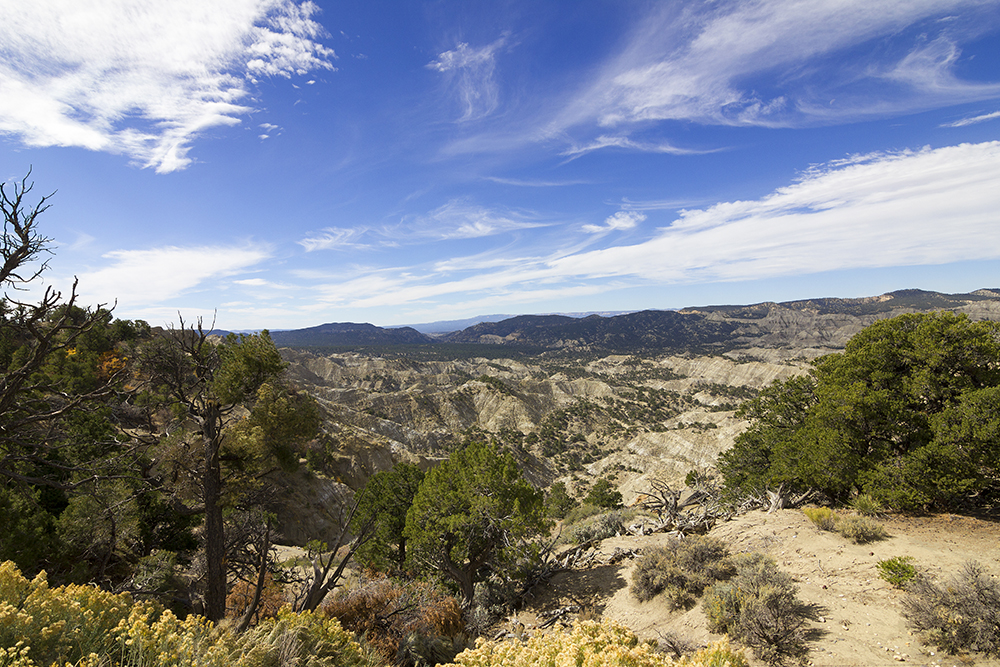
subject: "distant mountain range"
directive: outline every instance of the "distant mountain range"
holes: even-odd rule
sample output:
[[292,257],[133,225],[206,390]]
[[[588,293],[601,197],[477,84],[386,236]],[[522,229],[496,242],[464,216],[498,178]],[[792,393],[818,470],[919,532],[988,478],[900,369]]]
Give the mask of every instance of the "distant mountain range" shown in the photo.
[[[457,320],[449,320],[406,325],[426,334],[445,334],[459,331],[483,322],[497,322],[518,316],[510,314],[492,314]],[[599,315],[603,317],[610,317],[628,313],[633,311],[589,311],[587,312],[563,312],[550,314],[577,318],[581,318],[593,315]]]
[[370,324],[332,323],[304,329],[271,332],[278,346],[313,348],[447,344],[498,345],[537,350],[570,350],[632,353],[653,351],[722,350],[752,347],[842,347],[850,337],[874,321],[904,313],[949,310],[966,313],[974,319],[1000,320],[1000,288],[978,290],[968,294],[948,294],[919,290],[903,290],[878,296],[852,299],[822,298],[778,303],[768,302],[750,305],[727,305],[686,308],[679,311],[650,310],[611,316],[521,315],[495,321],[482,321],[456,331],[432,337],[412,327],[382,328]]
[[430,344],[435,340],[411,327],[385,328],[365,323],[330,323],[302,329],[270,332],[271,337],[279,347],[353,346]]

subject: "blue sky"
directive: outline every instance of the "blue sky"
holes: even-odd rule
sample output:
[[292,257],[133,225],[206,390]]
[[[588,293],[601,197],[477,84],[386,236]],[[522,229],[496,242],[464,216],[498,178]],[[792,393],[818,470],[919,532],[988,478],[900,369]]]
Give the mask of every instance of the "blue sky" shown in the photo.
[[1000,0],[796,0],[718,1],[300,2],[281,0],[0,0],[0,180],[21,180],[30,166],[37,196],[57,191],[40,222],[54,242],[46,283],[66,291],[76,276],[83,304],[116,303],[116,316],[162,324],[202,316],[226,329],[295,328],[342,320],[392,325],[505,313],[615,311],[831,296],[867,296],[907,287],[959,293],[1000,283]]

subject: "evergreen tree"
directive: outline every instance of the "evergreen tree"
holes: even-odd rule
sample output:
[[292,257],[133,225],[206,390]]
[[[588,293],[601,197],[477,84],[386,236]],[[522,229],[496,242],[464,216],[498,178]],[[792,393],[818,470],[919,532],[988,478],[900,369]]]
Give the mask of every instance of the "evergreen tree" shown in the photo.
[[911,314],[877,322],[853,337],[843,353],[817,359],[811,375],[778,382],[741,407],[739,414],[750,420],[749,428],[737,438],[734,447],[720,456],[719,465],[729,488],[736,491],[781,483],[793,489],[815,488],[842,501],[861,490],[895,507],[909,509],[931,506],[948,507],[969,500],[980,502],[999,485],[996,437],[1000,424],[995,416],[1000,384],[1000,323],[971,321],[965,316],[944,312],[933,314]]
[[192,452],[192,461],[197,463],[196,479],[201,505],[187,510],[204,515],[203,546],[206,564],[205,615],[212,620],[220,620],[225,614],[227,582],[224,509],[231,500],[224,497],[227,482],[231,482],[229,491],[245,491],[244,485],[261,477],[276,462],[298,460],[288,449],[313,437],[318,429],[319,419],[315,404],[306,396],[288,392],[280,383],[285,364],[267,332],[248,336],[230,335],[220,341],[212,340],[200,321],[194,327],[185,327],[182,319],[179,327],[154,340],[142,350],[141,368],[150,380],[150,386],[183,422],[191,424],[201,450]]
[[546,526],[543,514],[543,493],[525,481],[511,454],[481,442],[474,442],[455,452],[445,461],[428,472],[420,486],[408,513],[404,530],[414,562],[426,569],[437,572],[457,583],[466,607],[472,607],[476,582],[484,579],[491,569],[502,569],[513,562],[525,546],[526,540],[538,534]]
[[404,533],[407,515],[420,485],[424,478],[424,474],[417,465],[400,462],[391,469],[375,473],[359,493],[358,505],[352,520],[352,531],[356,534],[361,534],[366,526],[373,525],[372,537],[356,551],[357,560],[366,566],[382,571],[403,570],[407,559],[407,539]]

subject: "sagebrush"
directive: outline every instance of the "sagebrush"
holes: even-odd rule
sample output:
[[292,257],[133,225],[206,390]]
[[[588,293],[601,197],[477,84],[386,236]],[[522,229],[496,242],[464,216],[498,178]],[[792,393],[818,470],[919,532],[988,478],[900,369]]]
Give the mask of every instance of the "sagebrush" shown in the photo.
[[624,513],[620,510],[612,510],[580,521],[569,530],[567,536],[569,541],[575,544],[581,544],[593,540],[601,540],[616,536],[624,530]]
[[829,531],[834,531],[859,544],[885,539],[889,535],[882,525],[868,516],[861,514],[840,515],[827,507],[807,507],[802,510],[812,523],[822,530]]
[[942,586],[925,576],[919,575],[911,581],[907,588],[908,594],[903,601],[903,613],[912,628],[919,632],[923,640],[951,653],[967,651],[984,653],[994,657],[1000,657],[1000,582],[981,565],[975,562],[968,562]]
[[876,521],[866,516],[856,515],[848,515],[839,518],[836,523],[836,531],[845,537],[859,544],[863,544],[884,539],[889,535],[883,526]]
[[662,594],[672,609],[690,608],[708,585],[716,581],[731,577],[736,572],[725,544],[717,539],[706,536],[692,536],[684,539],[674,539],[665,546],[648,549],[638,561],[632,576],[631,593],[641,601],[647,601]]
[[804,627],[809,610],[796,596],[797,590],[790,575],[779,570],[774,560],[759,553],[738,555],[733,559],[737,572],[735,576],[727,581],[717,583],[704,595],[703,608],[708,618],[710,631],[727,634],[750,647],[758,658],[773,665],[782,663],[790,659],[801,660],[808,652]]

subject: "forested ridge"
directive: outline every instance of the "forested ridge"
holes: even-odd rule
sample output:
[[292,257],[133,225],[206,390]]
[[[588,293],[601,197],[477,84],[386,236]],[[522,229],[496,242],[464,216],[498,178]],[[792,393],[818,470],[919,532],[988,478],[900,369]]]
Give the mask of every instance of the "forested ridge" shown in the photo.
[[[0,190],[4,220],[0,354],[0,665],[293,664],[299,658],[336,665],[512,664],[528,659],[499,644],[462,654],[557,572],[571,568],[591,543],[627,530],[632,519],[689,536],[766,498],[844,506],[864,496],[884,511],[996,511],[1000,486],[1000,325],[945,311],[875,319],[839,352],[793,362],[767,388],[690,381],[676,370],[694,358],[652,362],[637,355],[604,358],[589,348],[581,359],[544,357],[544,381],[522,362],[478,359],[461,366],[392,358],[415,376],[435,366],[441,375],[412,382],[371,370],[352,391],[362,408],[334,421],[337,393],[304,388],[309,366],[334,362],[314,357],[290,365],[269,333],[213,335],[213,322],[179,320],[165,329],[116,318],[108,305],[80,305],[75,283],[68,293],[38,288],[52,242],[38,228],[50,197],[35,197],[28,178]],[[714,325],[710,336],[679,315],[639,313],[624,321],[520,318],[468,331],[469,340],[526,335],[544,348],[589,336],[586,346],[644,350],[653,338],[681,343],[693,336],[709,347],[740,333],[733,322]],[[678,456],[685,483],[643,474],[626,451],[674,431],[701,437],[739,419],[747,423],[717,466]],[[531,650],[553,656],[587,655],[597,664],[666,665],[671,660],[617,625],[592,623],[538,642]],[[314,539],[294,556],[279,556],[288,484],[297,474],[341,490],[329,502],[338,529],[330,539]],[[340,479],[349,434],[408,425],[416,430],[419,417],[439,432],[412,451],[359,471],[350,488]],[[763,560],[738,561],[758,575],[727,564],[725,551],[710,545],[698,558],[715,561],[721,587],[730,576],[766,576],[786,587],[773,604],[791,604],[791,585]],[[757,656],[775,664],[803,654],[800,646],[744,636]],[[745,659],[723,642],[681,660],[681,664],[745,664]],[[738,638],[734,613],[719,587],[716,624]],[[679,578],[661,587],[689,605],[711,581],[688,590]],[[720,363],[766,370],[747,347]],[[646,485],[625,489],[636,507],[626,512],[620,479]],[[489,425],[479,420],[488,404],[501,416]],[[355,325],[351,334],[375,341],[377,332]],[[428,391],[426,382],[449,387],[446,399]],[[679,577],[677,564],[664,555],[668,576]],[[408,408],[379,396],[406,395]]]

